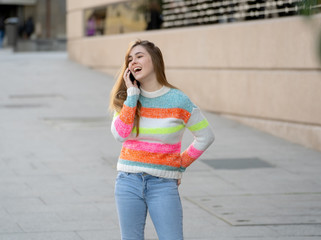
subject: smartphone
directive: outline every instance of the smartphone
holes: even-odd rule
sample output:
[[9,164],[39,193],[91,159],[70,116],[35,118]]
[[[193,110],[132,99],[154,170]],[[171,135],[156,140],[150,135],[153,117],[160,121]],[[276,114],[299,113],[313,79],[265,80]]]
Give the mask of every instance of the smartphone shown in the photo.
[[140,83],[136,80],[131,72],[130,73],[130,79],[132,82],[133,83],[134,83],[135,79],[139,88],[140,87]]

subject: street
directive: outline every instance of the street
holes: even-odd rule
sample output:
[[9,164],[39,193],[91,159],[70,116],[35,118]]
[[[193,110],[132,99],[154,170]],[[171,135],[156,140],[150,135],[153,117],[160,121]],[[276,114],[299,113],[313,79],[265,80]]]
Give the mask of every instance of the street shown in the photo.
[[[110,131],[111,115],[108,110],[109,93],[113,84],[113,77],[93,70],[69,60],[66,52],[13,53],[9,50],[1,49],[0,57],[0,240],[115,240],[120,238],[116,208],[114,200],[114,187],[117,159],[122,145],[115,141]],[[184,231],[185,239],[196,240],[229,240],[240,239],[263,240],[308,240],[321,239],[321,152],[298,145],[235,122],[217,114],[204,113],[214,130],[216,141],[201,158],[191,165],[184,174],[180,188],[184,214]],[[148,240],[157,239],[152,222],[148,217],[145,236]],[[187,146],[193,138],[187,130],[183,144],[183,148]]]

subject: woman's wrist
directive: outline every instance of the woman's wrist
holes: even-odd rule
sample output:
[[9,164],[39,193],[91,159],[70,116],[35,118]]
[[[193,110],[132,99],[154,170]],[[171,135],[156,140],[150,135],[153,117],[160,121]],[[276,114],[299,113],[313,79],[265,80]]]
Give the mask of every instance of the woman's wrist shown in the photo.
[[129,87],[127,90],[127,96],[139,95],[140,93],[140,89],[136,87]]

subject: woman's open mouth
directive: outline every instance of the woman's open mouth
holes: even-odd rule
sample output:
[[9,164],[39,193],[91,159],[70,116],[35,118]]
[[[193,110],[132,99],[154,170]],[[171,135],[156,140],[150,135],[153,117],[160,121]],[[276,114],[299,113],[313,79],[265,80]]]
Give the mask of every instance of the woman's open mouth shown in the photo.
[[134,69],[134,73],[137,73],[141,71],[143,69],[140,67],[135,67]]

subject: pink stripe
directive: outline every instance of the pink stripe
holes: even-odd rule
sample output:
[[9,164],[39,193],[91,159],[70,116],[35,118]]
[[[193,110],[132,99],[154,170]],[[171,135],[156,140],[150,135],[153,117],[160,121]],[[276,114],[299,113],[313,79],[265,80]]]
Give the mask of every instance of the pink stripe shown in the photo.
[[190,145],[187,151],[188,155],[193,158],[196,159],[200,157],[204,151],[199,150],[197,149],[192,145]]
[[144,142],[133,140],[127,140],[127,141],[123,143],[123,147],[129,148],[130,149],[143,151],[155,153],[180,153],[181,145],[181,143],[173,144],[168,144],[154,143]]
[[120,137],[124,138],[128,137],[132,130],[133,126],[133,124],[126,124],[121,121],[119,117],[118,116],[114,123],[115,128]]

